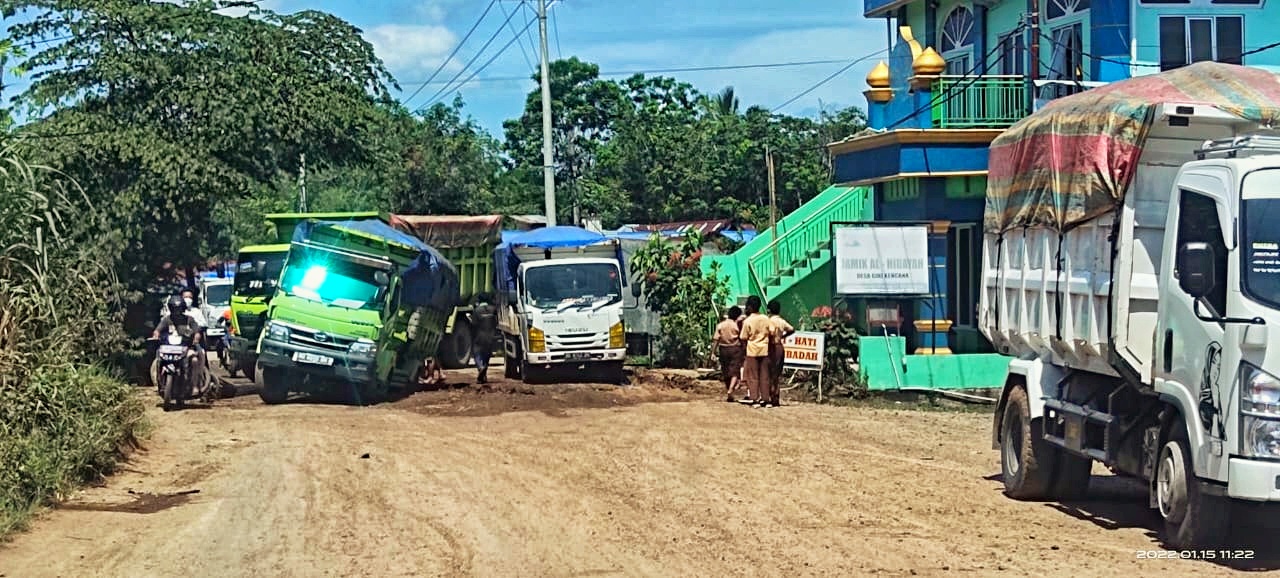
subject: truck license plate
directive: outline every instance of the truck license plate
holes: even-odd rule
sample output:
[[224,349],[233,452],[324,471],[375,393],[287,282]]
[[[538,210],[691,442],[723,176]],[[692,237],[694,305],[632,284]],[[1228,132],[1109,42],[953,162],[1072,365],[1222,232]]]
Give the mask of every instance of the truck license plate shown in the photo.
[[325,356],[302,352],[298,352],[293,355],[293,359],[295,362],[328,366],[332,366],[334,359],[331,357]]
[[589,360],[591,357],[590,353],[573,352],[569,353],[566,353],[566,360]]

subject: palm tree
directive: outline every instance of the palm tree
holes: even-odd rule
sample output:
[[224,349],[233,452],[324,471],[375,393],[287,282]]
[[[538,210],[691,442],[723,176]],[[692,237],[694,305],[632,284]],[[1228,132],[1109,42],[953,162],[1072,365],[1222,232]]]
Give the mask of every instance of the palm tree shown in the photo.
[[704,95],[702,98],[702,106],[706,114],[714,116],[737,116],[739,109],[739,101],[732,86],[727,86],[719,92],[712,95]]

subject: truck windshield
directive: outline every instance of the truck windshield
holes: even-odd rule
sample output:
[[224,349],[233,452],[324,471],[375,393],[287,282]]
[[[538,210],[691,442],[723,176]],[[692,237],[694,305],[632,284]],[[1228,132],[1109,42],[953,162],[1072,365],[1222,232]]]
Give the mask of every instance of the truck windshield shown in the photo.
[[206,285],[204,292],[204,300],[206,304],[217,307],[229,305],[231,296],[232,288],[232,284],[220,284],[216,285]]
[[580,263],[576,264],[551,265],[531,268],[525,273],[525,284],[528,297],[533,305],[540,308],[552,308],[575,302],[582,302],[586,305],[590,305],[595,301],[604,299],[615,300],[621,297],[619,273],[617,266],[607,263]]
[[286,258],[286,251],[274,254],[242,255],[238,262],[234,279],[234,294],[248,297],[261,297],[269,295],[274,292]]
[[1280,198],[1263,198],[1261,199],[1247,199],[1242,202],[1243,232],[1243,260],[1242,283],[1245,294],[1256,301],[1275,307],[1280,307],[1280,227],[1275,226],[1280,218]]
[[384,285],[377,280],[380,272],[385,279],[385,272],[378,268],[348,261],[326,252],[307,250],[295,250],[291,255],[283,277],[283,289],[290,295],[326,304],[352,309],[379,309],[378,296]]

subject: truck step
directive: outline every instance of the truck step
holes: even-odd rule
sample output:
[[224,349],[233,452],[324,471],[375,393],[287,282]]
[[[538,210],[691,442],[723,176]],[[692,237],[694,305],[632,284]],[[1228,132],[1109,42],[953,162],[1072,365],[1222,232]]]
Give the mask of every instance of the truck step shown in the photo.
[[1056,399],[1045,399],[1044,439],[1052,444],[1077,454],[1107,463],[1108,458],[1104,447],[1090,445],[1087,433],[1091,430],[1102,429],[1095,438],[1098,444],[1105,444],[1108,431],[1117,422],[1113,415],[1081,405]]

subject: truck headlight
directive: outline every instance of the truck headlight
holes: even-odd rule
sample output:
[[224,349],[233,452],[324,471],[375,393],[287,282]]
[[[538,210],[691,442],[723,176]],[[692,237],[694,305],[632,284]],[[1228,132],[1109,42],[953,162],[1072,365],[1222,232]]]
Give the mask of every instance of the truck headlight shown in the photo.
[[1241,410],[1249,413],[1272,415],[1280,417],[1280,379],[1248,363],[1241,363]]
[[367,355],[371,355],[376,352],[376,345],[373,341],[365,339],[360,339],[353,343],[349,347],[350,354]]
[[1280,421],[1271,420],[1252,416],[1244,416],[1242,420],[1242,453],[1253,457],[1280,458]]
[[529,351],[532,353],[540,353],[545,352],[546,348],[545,337],[545,333],[541,330],[535,327],[531,327],[529,330]]
[[611,326],[609,332],[609,347],[615,349],[625,347],[625,331],[623,322],[619,321]]
[[290,336],[290,332],[288,327],[275,322],[269,322],[267,326],[267,337],[273,340],[287,342]]

